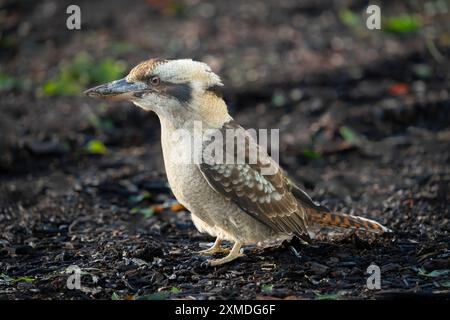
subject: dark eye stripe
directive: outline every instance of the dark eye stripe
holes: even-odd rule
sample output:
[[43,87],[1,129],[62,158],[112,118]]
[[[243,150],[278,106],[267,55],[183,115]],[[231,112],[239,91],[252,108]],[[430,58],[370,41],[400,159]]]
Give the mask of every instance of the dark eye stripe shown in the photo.
[[166,87],[166,91],[167,95],[169,95],[175,98],[182,103],[190,103],[192,99],[192,89],[189,83],[181,83],[175,84],[165,83]]
[[206,89],[206,91],[210,92],[221,98],[223,97],[223,87],[218,85],[214,85]]

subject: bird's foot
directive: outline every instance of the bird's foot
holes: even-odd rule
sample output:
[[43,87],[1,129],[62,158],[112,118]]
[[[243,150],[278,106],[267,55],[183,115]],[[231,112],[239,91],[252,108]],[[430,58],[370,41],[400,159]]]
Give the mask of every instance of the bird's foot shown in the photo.
[[222,240],[217,238],[213,246],[207,249],[199,251],[198,254],[203,255],[213,255],[217,253],[226,253],[230,252],[230,250],[226,248],[222,248],[221,246]]
[[218,259],[212,259],[208,261],[209,265],[212,266],[216,266],[224,264],[234,260],[240,257],[244,256],[246,255],[241,252],[240,253],[241,244],[237,242],[236,242],[228,255],[222,258]]
[[213,245],[213,247],[203,250],[202,250],[198,252],[199,255],[203,255],[207,256],[216,254],[217,253],[229,253],[230,251],[231,250],[227,248],[215,247]]
[[208,260],[208,264],[211,266],[218,266],[232,261],[240,257],[245,256],[245,254],[241,253],[240,254],[232,256],[228,255],[226,257],[218,259],[214,259]]

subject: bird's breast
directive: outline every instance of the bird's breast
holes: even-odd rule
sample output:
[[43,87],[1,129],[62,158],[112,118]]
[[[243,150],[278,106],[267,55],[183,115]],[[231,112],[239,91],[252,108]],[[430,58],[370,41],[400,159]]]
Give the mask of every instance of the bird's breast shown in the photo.
[[181,161],[180,154],[189,153],[191,147],[180,139],[175,139],[162,130],[162,139],[161,139],[166,173],[171,189],[178,201],[186,207],[193,214],[195,224],[200,231],[206,232],[214,236],[218,236],[225,240],[239,241],[246,244],[256,244],[265,240],[273,237],[273,232],[266,226],[262,224],[246,213],[241,210],[236,204],[215,190],[208,182],[200,171],[197,163],[185,162]]
[[192,158],[192,145],[186,141],[186,137],[181,137],[183,133],[173,133],[171,134],[163,132],[162,135],[162,146],[165,168],[169,184],[177,200],[192,211],[194,205],[204,199],[205,186],[206,182],[202,176]]

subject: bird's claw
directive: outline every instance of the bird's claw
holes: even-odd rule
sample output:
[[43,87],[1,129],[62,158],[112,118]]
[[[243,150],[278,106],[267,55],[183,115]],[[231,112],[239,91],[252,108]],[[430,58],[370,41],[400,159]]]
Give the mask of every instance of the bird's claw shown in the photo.
[[229,253],[230,251],[230,249],[226,248],[216,248],[212,247],[204,250],[199,251],[198,254],[201,255],[205,256],[209,256],[213,255],[217,253]]
[[218,266],[229,262],[238,258],[241,257],[245,256],[245,254],[240,252],[237,254],[230,254],[222,258],[218,259],[213,259],[207,260],[208,265],[214,267],[214,266]]

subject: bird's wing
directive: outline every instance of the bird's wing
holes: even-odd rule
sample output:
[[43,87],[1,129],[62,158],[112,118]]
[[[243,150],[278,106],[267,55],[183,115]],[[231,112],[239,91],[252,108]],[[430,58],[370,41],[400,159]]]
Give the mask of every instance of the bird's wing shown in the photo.
[[[230,121],[220,129],[224,140],[228,130],[234,131],[235,142],[241,143],[245,140],[245,163],[220,163],[212,161],[200,163],[199,168],[204,177],[214,189],[239,206],[242,210],[262,223],[279,232],[293,233],[302,238],[309,238],[306,227],[307,221],[307,210],[317,207],[315,203],[302,191],[292,183],[283,173],[281,169],[256,142],[251,135],[234,121]],[[227,143],[222,143],[224,155],[231,152],[236,156],[237,148],[226,148]],[[251,162],[248,152],[254,152],[258,151],[258,158]],[[205,142],[203,149],[212,145]],[[270,167],[270,174],[264,174]],[[300,193],[298,198],[293,192]]]

